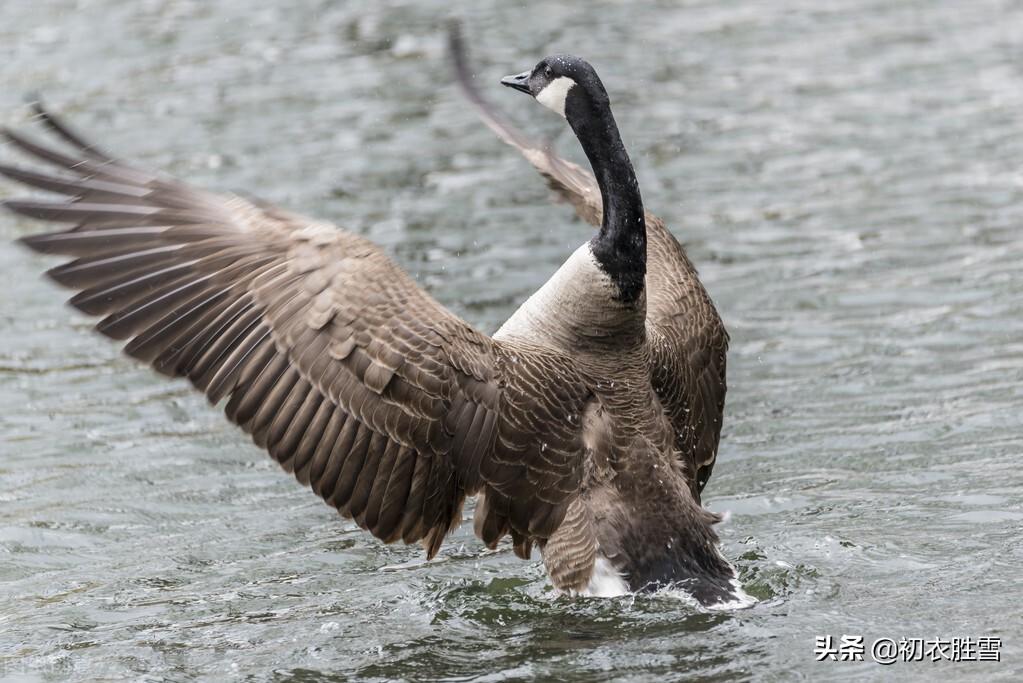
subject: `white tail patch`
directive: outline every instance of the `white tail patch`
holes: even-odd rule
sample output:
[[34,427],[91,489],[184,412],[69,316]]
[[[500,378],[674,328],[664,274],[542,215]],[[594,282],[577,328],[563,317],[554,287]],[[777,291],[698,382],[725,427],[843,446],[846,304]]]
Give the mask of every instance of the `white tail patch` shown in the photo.
[[601,555],[597,555],[589,582],[585,588],[578,592],[578,596],[607,598],[621,596],[630,592],[628,586],[622,577],[609,560]]
[[566,115],[565,111],[567,96],[572,87],[578,84],[573,79],[565,76],[561,76],[548,83],[537,95],[535,99],[539,102],[557,113],[564,118]]
[[[570,595],[582,597],[611,598],[631,594],[630,589],[621,574],[606,557],[598,553],[589,582],[585,588],[579,591],[569,591]],[[684,586],[678,584],[655,591],[656,595],[673,597],[689,603],[695,608],[702,611],[729,611],[749,608],[758,603],[757,599],[746,592],[738,579],[734,567],[732,567],[733,578],[729,582],[733,590],[730,598],[710,605],[701,605]]]

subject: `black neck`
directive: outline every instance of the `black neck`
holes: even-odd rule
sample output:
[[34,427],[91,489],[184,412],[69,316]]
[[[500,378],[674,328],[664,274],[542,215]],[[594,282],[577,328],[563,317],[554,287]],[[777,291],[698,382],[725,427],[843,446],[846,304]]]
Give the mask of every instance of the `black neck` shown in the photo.
[[635,172],[621,139],[614,117],[606,100],[599,104],[570,98],[567,109],[568,119],[590,162],[602,196],[603,217],[600,229],[591,241],[591,249],[600,266],[606,271],[618,287],[621,300],[631,303],[638,300],[643,291],[646,268],[646,234],[643,205]]

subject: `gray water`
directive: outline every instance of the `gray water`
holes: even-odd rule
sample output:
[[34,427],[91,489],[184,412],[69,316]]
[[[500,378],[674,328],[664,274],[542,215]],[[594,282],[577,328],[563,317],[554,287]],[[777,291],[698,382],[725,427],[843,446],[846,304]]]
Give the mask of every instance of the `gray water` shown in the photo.
[[[1018,679],[1023,670],[1021,586],[1023,499],[1023,5],[1018,1],[854,0],[549,3],[335,1],[297,3],[7,0],[0,10],[0,124],[29,126],[23,97],[35,92],[119,154],[215,189],[241,190],[335,222],[377,241],[444,303],[486,331],[492,330],[590,234],[565,207],[552,205],[533,170],[478,123],[449,80],[440,26],[448,15],[462,16],[485,90],[526,128],[580,158],[562,120],[495,83],[555,50],[588,57],[603,74],[647,201],[686,244],[731,332],[728,405],[719,461],[705,494],[708,507],[733,513],[720,536],[758,606],[734,613],[704,613],[671,596],[592,600],[554,598],[537,561],[521,563],[507,547],[485,552],[465,524],[428,565],[416,547],[382,546],[301,488],[183,383],[167,383],[119,354],[38,275],[55,262],[14,247],[11,240],[43,228],[31,221],[0,217],[0,675],[17,680],[657,680]],[[1002,638],[1001,663],[954,662],[815,662],[815,636],[882,638]]]

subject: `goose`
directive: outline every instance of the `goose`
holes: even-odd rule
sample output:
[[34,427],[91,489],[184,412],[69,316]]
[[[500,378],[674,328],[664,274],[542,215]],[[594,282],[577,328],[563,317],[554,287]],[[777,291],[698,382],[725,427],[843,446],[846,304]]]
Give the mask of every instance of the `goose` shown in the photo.
[[451,34],[457,80],[486,123],[503,139],[519,149],[597,231],[490,337],[441,305],[372,242],[337,226],[236,195],[215,193],[130,165],[89,142],[41,104],[34,105],[36,117],[59,147],[4,129],[9,145],[51,170],[0,165],[4,177],[62,198],[4,200],[5,208],[22,216],[65,224],[65,229],[20,238],[33,251],[73,258],[47,272],[52,281],[76,291],[69,304],[100,319],[95,330],[125,344],[123,351],[168,377],[186,378],[288,472],[338,511],[384,542],[421,543],[429,560],[460,521],[466,497],[477,496],[473,531],[491,549],[509,535],[515,555],[527,560],[537,545],[553,588],[569,595],[608,596],[678,586],[706,607],[749,604],[734,570],[718,549],[717,515],[701,507],[700,495],[715,462],[724,403],[727,333],[684,250],[660,221],[644,210],[637,179],[612,114],[607,93],[592,65],[572,55],[549,55],[532,69],[500,81],[562,115],[575,133],[592,167],[592,174],[532,144],[481,97],[471,80],[461,39]]

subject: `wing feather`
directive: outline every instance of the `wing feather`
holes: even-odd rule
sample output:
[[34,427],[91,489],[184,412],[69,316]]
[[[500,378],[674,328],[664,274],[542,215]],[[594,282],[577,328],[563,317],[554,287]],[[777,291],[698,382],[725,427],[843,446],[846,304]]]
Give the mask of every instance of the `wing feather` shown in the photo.
[[[63,231],[26,237],[21,241],[34,250],[74,259],[49,271],[53,280],[78,291],[70,302],[88,314],[105,316],[96,329],[108,337],[128,340],[125,351],[166,375],[186,377],[214,403],[226,398],[225,413],[288,471],[343,514],[386,541],[422,542],[432,557],[448,531],[459,523],[464,496],[486,490],[502,503],[498,525],[522,538],[545,538],[555,531],[579,486],[585,450],[567,415],[580,412],[591,392],[569,362],[544,349],[511,347],[487,338],[440,305],[369,241],[336,227],[233,196],[220,196],[132,167],[99,150],[39,106],[38,117],[69,149],[62,151],[7,130],[5,136],[17,150],[53,169],[53,173],[0,165],[0,176],[60,196],[55,199],[20,199],[3,202],[15,214],[71,225]],[[521,411],[534,410],[561,424],[539,424]],[[514,371],[512,355],[532,368],[527,376]]]

